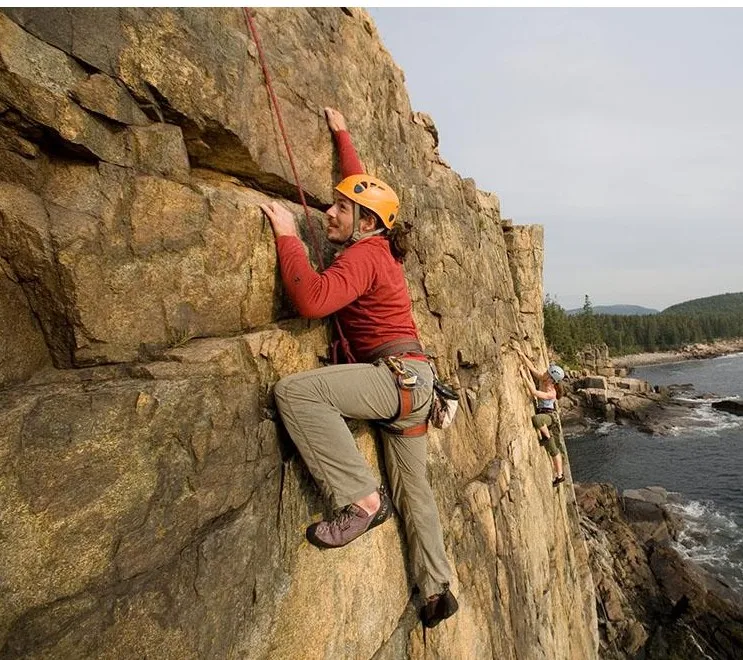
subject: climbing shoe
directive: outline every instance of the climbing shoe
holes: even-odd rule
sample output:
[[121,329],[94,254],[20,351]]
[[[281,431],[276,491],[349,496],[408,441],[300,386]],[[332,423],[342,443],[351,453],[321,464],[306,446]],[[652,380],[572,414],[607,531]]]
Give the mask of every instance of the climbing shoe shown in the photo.
[[556,477],[555,478],[552,483],[552,484],[555,488],[565,481],[565,479],[564,475],[560,475]]
[[457,612],[459,606],[456,599],[447,586],[442,593],[429,597],[420,612],[420,617],[425,627],[432,628],[436,626],[442,621],[450,617]]
[[338,511],[331,519],[312,524],[307,528],[306,535],[307,540],[314,545],[323,548],[333,548],[345,546],[366,532],[386,521],[392,514],[392,503],[384,491],[380,488],[380,506],[376,513],[368,514],[364,509],[354,504],[347,505]]

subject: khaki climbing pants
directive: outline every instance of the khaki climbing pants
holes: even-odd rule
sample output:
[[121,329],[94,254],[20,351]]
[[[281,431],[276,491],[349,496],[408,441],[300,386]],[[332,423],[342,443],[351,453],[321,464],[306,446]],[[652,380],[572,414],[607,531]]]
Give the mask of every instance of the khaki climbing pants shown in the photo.
[[[275,398],[283,422],[316,481],[332,499],[336,507],[343,507],[370,494],[378,487],[378,483],[360,452],[344,419],[389,420],[399,412],[399,395],[396,382],[389,368],[381,363],[336,365],[299,373],[280,379],[275,388]],[[421,384],[413,390],[413,407],[410,415],[382,429],[385,461],[394,503],[404,522],[414,577],[424,597],[440,593],[450,581],[451,574],[444,547],[442,530],[434,496],[426,475],[427,436],[407,437],[394,433],[418,425],[427,419],[432,397],[433,373],[425,361],[407,359],[402,361],[419,375]]]
[[544,426],[552,429],[549,440],[540,434],[540,443],[552,458],[560,453],[565,454],[564,447],[560,435],[560,426],[556,411],[546,413],[546,412],[535,414],[532,418],[532,424],[538,430]]

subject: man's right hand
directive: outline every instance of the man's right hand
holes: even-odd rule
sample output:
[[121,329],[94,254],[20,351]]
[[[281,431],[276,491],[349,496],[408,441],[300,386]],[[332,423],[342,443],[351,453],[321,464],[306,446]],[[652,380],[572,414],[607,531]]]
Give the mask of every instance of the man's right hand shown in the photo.
[[298,236],[294,216],[288,209],[278,202],[271,202],[266,204],[260,204],[260,208],[268,217],[275,235],[275,237],[284,236]]
[[343,115],[337,110],[327,106],[324,110],[329,128],[332,132],[343,131],[348,131],[346,121]]

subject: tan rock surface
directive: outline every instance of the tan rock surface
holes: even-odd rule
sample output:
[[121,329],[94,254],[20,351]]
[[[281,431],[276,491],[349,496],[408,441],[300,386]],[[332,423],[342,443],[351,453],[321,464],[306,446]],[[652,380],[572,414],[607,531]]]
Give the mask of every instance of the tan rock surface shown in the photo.
[[[304,528],[325,506],[275,415],[271,386],[283,375],[319,366],[327,351],[328,325],[299,319],[281,289],[271,233],[257,204],[282,196],[299,216],[298,198],[241,9],[27,8],[0,11],[0,261],[13,297],[0,297],[2,313],[34,315],[5,340],[11,354],[29,356],[23,364],[2,365],[0,399],[0,657],[317,658],[596,658],[597,644],[593,586],[570,487],[552,490],[550,465],[530,426],[531,405],[522,389],[509,338],[524,338],[538,357],[547,355],[541,331],[542,228],[501,223],[498,199],[458,176],[439,158],[434,120],[411,110],[402,73],[382,46],[370,17],[362,10],[265,8],[254,11],[317,232],[334,177],[335,155],[321,110],[327,104],[343,109],[368,170],[395,183],[412,233],[413,251],[405,263],[416,323],[443,376],[461,388],[462,410],[452,429],[429,434],[429,473],[440,509],[460,612],[426,635],[418,624],[399,524],[388,524],[337,552],[321,552],[304,541]],[[368,425],[352,424],[361,448],[379,470],[382,450]],[[311,229],[300,219],[301,232],[309,246]]]
[[50,355],[37,321],[33,315],[27,299],[19,283],[6,274],[11,271],[5,261],[0,258],[0,388],[27,380],[37,371],[50,363]]

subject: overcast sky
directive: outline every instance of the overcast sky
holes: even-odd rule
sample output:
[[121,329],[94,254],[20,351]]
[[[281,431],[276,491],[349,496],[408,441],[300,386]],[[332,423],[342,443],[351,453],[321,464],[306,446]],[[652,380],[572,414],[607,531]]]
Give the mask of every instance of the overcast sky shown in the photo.
[[743,10],[681,9],[370,9],[385,45],[404,72],[413,108],[431,114],[439,130],[441,154],[461,176],[474,177],[480,189],[495,191],[500,197],[502,215],[519,224],[539,223],[545,226],[545,288],[564,308],[579,307],[587,293],[594,304],[635,304],[661,309],[679,301],[743,289]]

